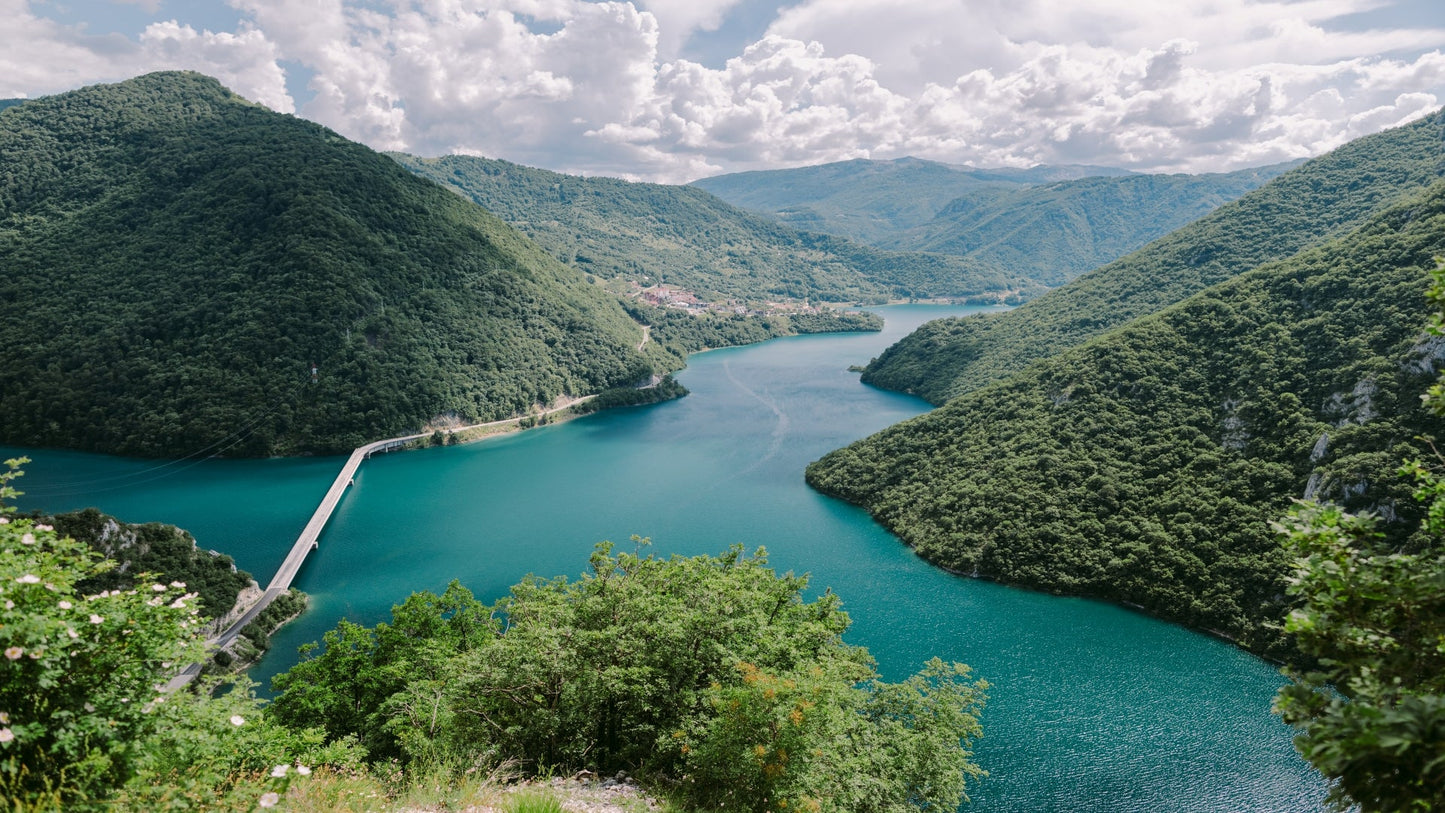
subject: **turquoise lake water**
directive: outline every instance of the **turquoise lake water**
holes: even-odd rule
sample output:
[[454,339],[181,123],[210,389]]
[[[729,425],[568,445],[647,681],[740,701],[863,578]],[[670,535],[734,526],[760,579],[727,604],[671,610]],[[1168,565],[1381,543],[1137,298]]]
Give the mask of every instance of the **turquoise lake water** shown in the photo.
[[[693,393],[680,401],[608,413],[473,444],[379,456],[365,463],[296,583],[313,598],[309,613],[273,637],[274,649],[251,673],[261,682],[294,663],[296,646],[319,638],[342,617],[370,625],[389,616],[390,607],[417,589],[442,590],[454,577],[489,602],[526,574],[579,574],[595,541],[648,536],[656,553],[715,553],[734,543],[766,547],[775,569],[811,573],[813,589],[834,588],[855,623],[846,638],[872,650],[886,679],[901,680],[933,656],[966,662],[993,684],[975,759],[992,775],[969,789],[977,811],[1319,811],[1325,783],[1293,752],[1290,730],[1268,712],[1281,679],[1273,666],[1211,638],[1109,604],[1048,596],[951,575],[931,567],[854,507],[817,495],[803,484],[803,467],[826,452],[929,409],[921,400],[864,387],[846,365],[863,363],[925,320],[974,309],[900,305],[881,310],[887,321],[884,333],[797,337],[695,355],[679,378]],[[93,505],[131,522],[168,521],[193,531],[202,546],[229,553],[264,584],[280,563],[343,462],[343,458],[177,463],[0,447],[0,457],[30,456],[20,507],[60,511]]]

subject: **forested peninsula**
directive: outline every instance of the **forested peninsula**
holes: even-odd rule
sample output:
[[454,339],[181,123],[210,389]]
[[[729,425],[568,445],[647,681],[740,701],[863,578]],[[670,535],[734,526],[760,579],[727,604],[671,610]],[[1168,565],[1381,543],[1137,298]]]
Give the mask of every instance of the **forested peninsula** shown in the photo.
[[[1420,406],[1420,397],[1434,381],[1445,344],[1426,335],[1428,271],[1445,248],[1445,180],[1392,205],[1349,234],[1285,261],[1267,264],[993,384],[955,398],[937,410],[830,454],[808,467],[808,482],[823,492],[860,504],[927,559],[953,570],[1054,592],[1098,597],[1136,605],[1163,618],[1218,632],[1257,652],[1288,658],[1292,650],[1281,631],[1291,559],[1270,526],[1297,496],[1332,501],[1352,510],[1370,509],[1391,521],[1384,528],[1399,545],[1414,546],[1420,517],[1409,483],[1396,474],[1403,461],[1427,454],[1420,435],[1440,436],[1445,423]],[[1438,121],[1428,131],[1438,140]]]
[[936,404],[1003,379],[1038,360],[1064,352],[1129,321],[1156,312],[1203,289],[1269,261],[1280,260],[1353,230],[1396,202],[1427,187],[1445,173],[1445,118],[1438,112],[1408,125],[1353,141],[1280,176],[1243,197],[1129,255],[1005,313],[928,323],[872,361],[862,375],[866,383],[919,395]]

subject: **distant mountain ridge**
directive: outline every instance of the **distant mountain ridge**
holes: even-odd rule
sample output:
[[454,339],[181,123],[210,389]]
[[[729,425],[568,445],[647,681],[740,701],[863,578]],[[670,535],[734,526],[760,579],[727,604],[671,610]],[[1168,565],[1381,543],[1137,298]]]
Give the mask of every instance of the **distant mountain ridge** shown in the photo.
[[7,335],[0,343],[0,442],[142,455],[331,453],[419,427],[436,417],[499,419],[557,398],[631,384],[681,364],[681,352],[649,341],[617,299],[554,260],[491,214],[318,125],[255,106],[200,74],[167,72],[28,101],[0,114],[0,151],[8,157],[0,183],[0,311]]
[[1037,292],[1039,287],[991,262],[942,255],[880,249],[832,235],[802,232],[763,216],[734,207],[702,189],[568,175],[475,156],[418,157],[394,153],[392,157],[407,169],[451,188],[509,222],[564,263],[606,280],[671,284],[714,298],[757,300],[778,297],[844,302],[876,302],[905,297],[1001,298],[1024,291]]
[[1198,175],[1153,175],[1092,166],[1041,166],[1028,169],[977,169],[907,158],[890,161],[857,160],[797,169],[741,173],[699,180],[693,183],[735,204],[765,214],[798,228],[850,237],[887,250],[932,252],[962,257],[984,266],[1000,268],[1044,286],[1056,286],[1098,266],[1114,260],[1252,190],[1298,163],[1294,162],[1227,173]]

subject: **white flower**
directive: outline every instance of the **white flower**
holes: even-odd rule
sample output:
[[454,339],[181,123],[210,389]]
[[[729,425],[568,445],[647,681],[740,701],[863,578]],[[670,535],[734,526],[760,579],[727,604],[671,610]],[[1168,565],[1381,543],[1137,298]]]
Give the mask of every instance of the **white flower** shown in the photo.
[[90,614],[89,619],[90,623],[95,624],[101,624],[105,620],[102,616],[95,614]]
[[0,525],[9,524],[10,521],[8,517],[0,516]]
[[7,712],[0,712],[0,725],[8,725],[10,722],[10,718]]
[[83,706],[86,712],[91,713],[95,712],[96,708],[92,703],[86,702]]
[[62,600],[58,603],[59,609],[67,610],[72,609],[72,603],[66,600]]
[[184,608],[186,605],[182,599],[177,599],[168,606],[175,609]]
[[67,628],[67,632],[68,636],[72,639],[78,639],[79,635],[73,628]]
[[5,604],[6,609],[9,610],[14,609],[14,602],[8,599]]
[[34,535],[31,533],[24,533],[21,539],[22,544],[32,545],[36,542]]
[[245,719],[240,715],[234,715],[230,717],[230,723],[234,726],[240,727],[245,724]]
[[271,778],[284,778],[288,771],[288,765],[281,764],[273,767],[270,773]]
[[11,660],[18,660],[24,653],[24,648],[17,646],[11,646],[4,651],[5,657]]
[[0,728],[0,743],[7,743],[12,741],[15,739],[15,735],[9,727]]
[[34,526],[38,530],[46,532],[53,531],[53,526],[46,524],[38,523]]
[[16,579],[17,583],[28,584],[35,584],[41,581],[38,576],[31,574],[26,574]]
[[157,583],[158,584],[153,584],[151,589],[156,592],[164,592],[167,588],[165,585]]
[[186,583],[179,581],[172,581],[169,586],[183,589],[186,587]]
[[311,770],[308,766],[302,765],[297,765],[296,769],[298,774],[302,776],[308,776],[311,774]]
[[258,803],[260,807],[267,808],[275,807],[278,803],[280,798],[278,793],[274,792],[268,792],[261,796]]

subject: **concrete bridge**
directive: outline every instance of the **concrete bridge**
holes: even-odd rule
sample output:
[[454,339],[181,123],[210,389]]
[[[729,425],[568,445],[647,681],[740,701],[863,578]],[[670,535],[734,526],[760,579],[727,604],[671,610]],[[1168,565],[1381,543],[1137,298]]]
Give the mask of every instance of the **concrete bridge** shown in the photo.
[[[393,451],[430,436],[433,432],[423,432],[373,442],[357,448],[351,454],[258,601],[241,617],[207,644],[213,649],[221,649],[230,645],[246,626],[250,623],[279,596],[287,592],[310,552],[319,547],[319,537],[335,510],[346,490],[354,481],[354,477],[362,462],[374,454]],[[172,690],[186,685],[200,674],[204,664],[197,663],[189,666],[169,681],[166,688]],[[448,433],[520,422],[524,416],[450,429]],[[591,395],[536,413],[542,415],[554,413],[588,401],[595,397]]]

